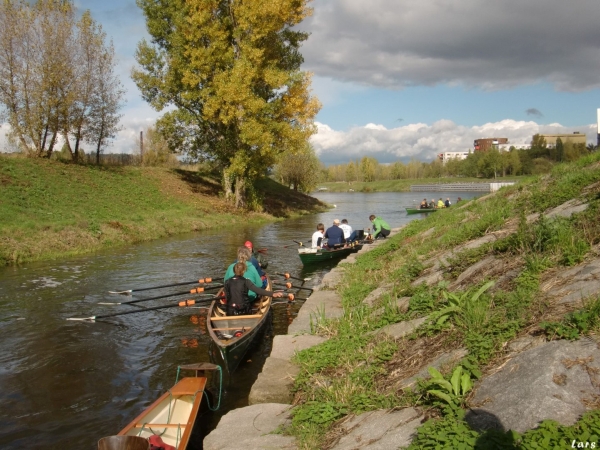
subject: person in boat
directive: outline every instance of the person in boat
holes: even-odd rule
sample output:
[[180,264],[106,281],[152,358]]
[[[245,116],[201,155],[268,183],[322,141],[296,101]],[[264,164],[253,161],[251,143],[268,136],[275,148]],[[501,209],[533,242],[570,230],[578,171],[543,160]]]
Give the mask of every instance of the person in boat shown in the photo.
[[436,208],[436,204],[434,199],[431,199],[431,201],[428,206],[430,210],[431,209],[435,209]]
[[322,244],[322,241],[324,237],[324,224],[320,222],[317,226],[317,231],[314,232],[312,236],[312,242],[311,244],[312,248],[321,248]]
[[390,234],[391,228],[388,223],[381,218],[374,215],[370,215],[369,218],[373,225],[373,239],[386,238]]
[[[236,263],[241,262],[245,263],[247,268],[243,276],[251,281],[258,287],[265,287],[267,283],[266,276],[265,276],[264,280],[259,274],[255,267],[250,260],[251,258],[251,253],[248,248],[244,247],[239,247],[237,254],[237,260],[229,266],[224,276],[224,281],[225,281],[234,276],[234,267]],[[254,299],[256,298],[256,294],[251,291],[250,296]]]
[[333,225],[326,230],[324,236],[327,240],[327,248],[333,248],[343,246],[346,242],[343,231],[340,227],[340,220],[336,218],[333,222]]
[[427,199],[425,197],[422,202],[420,204],[420,209],[428,209],[429,205],[428,207]]
[[[233,271],[235,275],[224,282],[224,289],[226,301],[226,312],[227,316],[245,315],[252,313],[252,303],[254,302],[256,295],[264,296],[279,297],[284,296],[283,292],[278,292],[268,291],[258,287],[249,279],[244,276],[247,270],[246,264],[242,262],[234,263]],[[251,298],[250,293],[254,293],[254,298]]]
[[[268,262],[264,254],[254,249],[251,241],[246,241],[244,245],[247,248],[251,251],[253,257],[256,261],[260,268],[259,273],[261,276],[264,275],[264,271],[268,266]],[[261,270],[263,272],[261,275]],[[251,260],[254,263],[255,262]]]
[[444,203],[445,207],[448,208],[451,206],[451,203],[449,198],[448,197]]
[[437,208],[445,208],[445,206],[444,202],[441,197],[438,201],[437,206]]
[[342,230],[344,234],[344,238],[348,244],[354,242],[357,238],[357,232],[352,230],[352,227],[348,224],[348,220],[346,219],[342,219],[341,223],[339,226]]
[[462,200],[462,198],[460,197],[457,198],[457,203],[461,202]]

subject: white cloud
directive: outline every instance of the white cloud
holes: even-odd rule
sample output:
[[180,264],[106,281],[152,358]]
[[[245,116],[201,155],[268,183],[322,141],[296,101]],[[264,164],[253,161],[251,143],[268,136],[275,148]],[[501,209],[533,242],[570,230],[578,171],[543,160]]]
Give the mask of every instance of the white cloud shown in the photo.
[[412,158],[423,161],[433,160],[438,153],[445,151],[465,151],[473,148],[473,141],[480,138],[493,137],[506,137],[512,145],[530,144],[533,135],[537,133],[549,134],[554,133],[571,133],[577,131],[586,134],[589,142],[596,142],[596,124],[577,127],[564,127],[559,124],[541,125],[531,121],[518,121],[507,119],[497,122],[470,127],[460,126],[449,120],[441,120],[429,125],[421,123],[388,129],[382,125],[369,124],[344,131],[335,130],[325,124],[317,122],[318,132],[310,139],[320,159],[325,165],[342,163],[368,156],[372,156],[382,163],[400,160],[406,162]]
[[577,91],[600,87],[600,79],[596,75],[600,67],[600,11],[596,0],[575,0],[571,2],[556,0],[460,0],[423,1],[408,0],[320,0],[314,7],[314,15],[302,24],[301,28],[312,33],[302,49],[308,69],[323,77],[389,88],[442,84],[473,86],[492,90],[547,81],[560,90]]

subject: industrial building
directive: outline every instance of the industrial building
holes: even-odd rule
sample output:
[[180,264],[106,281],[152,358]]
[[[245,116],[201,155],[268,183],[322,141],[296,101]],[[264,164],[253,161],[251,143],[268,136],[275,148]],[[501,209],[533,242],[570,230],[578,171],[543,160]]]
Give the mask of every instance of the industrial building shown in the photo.
[[556,147],[556,141],[560,138],[563,144],[570,142],[574,144],[581,144],[586,145],[586,135],[579,132],[575,132],[571,134],[540,134],[540,137],[543,137],[545,139],[547,148],[552,148]]

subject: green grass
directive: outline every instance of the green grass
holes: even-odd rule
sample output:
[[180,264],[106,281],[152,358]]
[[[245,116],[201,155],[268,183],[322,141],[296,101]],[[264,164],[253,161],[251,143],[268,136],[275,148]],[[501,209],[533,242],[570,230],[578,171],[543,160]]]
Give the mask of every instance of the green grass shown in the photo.
[[[510,434],[500,435],[474,433],[456,414],[445,409],[421,388],[411,393],[388,390],[386,361],[398,358],[396,367],[402,366],[403,348],[420,339],[437,339],[449,348],[467,347],[470,356],[459,364],[474,374],[500,356],[505,344],[526,328],[537,324],[550,308],[540,296],[540,279],[547,270],[579,264],[600,241],[600,187],[600,152],[572,163],[556,165],[551,175],[527,179],[488,198],[466,202],[462,208],[453,207],[407,225],[397,234],[373,250],[358,257],[355,264],[345,266],[344,279],[337,289],[341,296],[345,312],[340,319],[318,321],[313,331],[329,336],[329,341],[300,353],[298,361],[303,369],[295,382],[303,426],[299,419],[289,431],[298,437],[301,448],[320,448],[336,420],[347,414],[388,407],[412,405],[438,409],[442,419],[431,422],[422,429],[412,448],[457,448],[458,443],[472,449],[475,442],[498,442],[515,438],[523,448],[533,448],[546,437],[533,431],[524,435]],[[468,267],[491,254],[512,261],[518,274],[509,284],[492,286],[488,279],[471,280],[462,291],[448,292],[448,285]],[[511,226],[512,234],[474,249],[458,251],[441,266],[445,280],[433,286],[411,284],[444,252],[455,251],[461,244]],[[593,301],[585,310],[567,315],[564,321],[550,323],[545,329],[556,336],[570,338],[597,329],[599,308]],[[400,344],[385,339],[380,342],[367,333],[387,324],[426,316],[431,315],[429,321]],[[543,212],[573,198],[578,198],[588,203],[588,209],[569,218],[539,219],[528,223],[524,220],[529,214]],[[383,284],[392,284],[392,292],[371,309],[362,303],[367,294]],[[404,296],[412,297],[407,312],[399,312],[392,306],[396,299]],[[596,414],[593,426],[600,427]],[[372,399],[361,404],[359,399]],[[546,422],[546,428],[555,426]]]
[[259,183],[257,191],[266,201],[264,214],[235,209],[222,199],[218,174],[178,169],[143,167],[111,167],[71,164],[58,161],[0,155],[0,265],[51,258],[93,251],[100,248],[154,239],[179,233],[251,222],[258,223],[292,215],[323,210],[326,206],[315,199],[289,190],[269,179]]

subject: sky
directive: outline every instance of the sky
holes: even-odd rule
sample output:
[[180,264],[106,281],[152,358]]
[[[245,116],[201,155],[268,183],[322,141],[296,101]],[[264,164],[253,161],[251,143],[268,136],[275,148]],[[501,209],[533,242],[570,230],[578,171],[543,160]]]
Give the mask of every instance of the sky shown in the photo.
[[[365,156],[373,156],[383,163],[414,159],[431,162],[439,152],[472,150],[474,138],[507,137],[513,145],[528,144],[535,133],[585,133],[589,143],[596,143],[597,111],[600,106],[600,14],[597,0],[501,0],[315,0],[312,4],[315,13],[298,27],[311,35],[301,48],[305,61],[302,69],[313,73],[313,92],[323,105],[316,119],[318,132],[310,139],[318,155],[326,165],[343,163]],[[80,11],[88,9],[114,42],[119,63],[118,72],[127,91],[121,131],[108,152],[132,152],[141,130],[161,115],[144,102],[130,77],[137,43],[147,36],[143,14],[133,0],[74,0]]]

